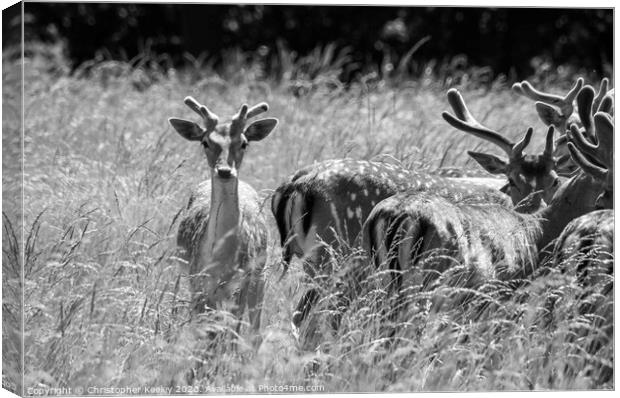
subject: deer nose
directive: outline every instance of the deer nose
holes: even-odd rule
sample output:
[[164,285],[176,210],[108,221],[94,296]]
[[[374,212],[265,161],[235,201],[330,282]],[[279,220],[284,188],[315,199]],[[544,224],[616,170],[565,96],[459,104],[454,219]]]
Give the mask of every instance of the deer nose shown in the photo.
[[230,178],[232,174],[232,170],[230,167],[226,166],[220,166],[222,167],[218,167],[216,171],[217,171],[218,176],[222,178]]

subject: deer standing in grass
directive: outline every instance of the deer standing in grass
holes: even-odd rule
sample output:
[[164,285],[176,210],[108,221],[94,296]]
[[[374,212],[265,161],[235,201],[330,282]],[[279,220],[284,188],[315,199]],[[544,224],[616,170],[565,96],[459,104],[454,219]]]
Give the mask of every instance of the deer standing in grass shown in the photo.
[[[301,169],[277,189],[272,201],[272,210],[278,226],[283,250],[283,264],[286,269],[293,256],[302,257],[306,273],[311,277],[318,275],[329,277],[333,272],[329,269],[331,248],[360,247],[362,227],[374,206],[382,200],[403,191],[422,192],[431,191],[456,201],[471,195],[476,195],[486,202],[509,206],[508,198],[494,188],[483,187],[476,179],[446,178],[412,171],[396,165],[380,162],[341,159],[327,161]],[[534,159],[524,156],[521,151],[529,142],[532,133],[530,130],[520,142],[514,143],[496,133],[491,133],[492,141],[509,150],[511,156],[503,172],[516,181],[506,189],[514,203],[518,202],[533,190],[554,191],[558,185],[550,162],[545,156]],[[298,327],[320,295],[316,289],[311,289],[304,294],[297,307],[293,320],[294,329]],[[456,114],[466,118],[467,113],[462,99],[456,90],[451,90],[447,96]]]
[[268,118],[247,123],[249,119],[267,111],[269,105],[262,103],[250,108],[244,104],[229,123],[220,124],[217,116],[190,96],[183,102],[202,117],[205,127],[191,121],[171,117],[168,122],[183,138],[200,143],[204,150],[212,177],[198,186],[190,197],[184,217],[180,223],[177,239],[178,245],[185,250],[183,257],[187,260],[192,292],[193,313],[201,313],[209,309],[218,309],[234,298],[235,303],[231,312],[240,319],[247,305],[251,327],[257,332],[260,326],[260,318],[264,284],[263,269],[266,259],[266,248],[268,240],[268,229],[260,207],[258,194],[249,184],[239,180],[238,176],[249,142],[262,140],[277,126],[277,119]]
[[[528,277],[537,265],[540,258],[548,256],[548,246],[563,230],[570,221],[595,209],[601,195],[609,184],[602,177],[608,178],[609,170],[604,169],[593,178],[593,173],[579,157],[580,153],[572,143],[568,148],[576,156],[577,162],[584,170],[560,184],[546,207],[543,202],[543,192],[533,191],[525,202],[515,209],[481,201],[476,198],[458,203],[430,193],[426,195],[403,193],[387,199],[377,205],[369,216],[365,230],[371,252],[377,264],[386,264],[397,274],[412,270],[413,283],[428,289],[438,285],[464,287],[473,289],[490,280],[508,281]],[[609,116],[599,112],[594,118],[599,142],[612,142],[607,137],[613,129],[603,128],[601,123],[611,123]],[[610,154],[603,158],[597,151],[586,151],[589,158],[599,163],[609,165]],[[547,134],[547,152],[553,141],[553,126]],[[396,279],[398,290],[402,284],[403,276]],[[579,93],[586,98],[592,98],[591,93]],[[593,91],[592,87],[586,86],[581,91]],[[578,135],[577,127],[573,126],[571,130]],[[604,151],[614,151],[610,145]]]

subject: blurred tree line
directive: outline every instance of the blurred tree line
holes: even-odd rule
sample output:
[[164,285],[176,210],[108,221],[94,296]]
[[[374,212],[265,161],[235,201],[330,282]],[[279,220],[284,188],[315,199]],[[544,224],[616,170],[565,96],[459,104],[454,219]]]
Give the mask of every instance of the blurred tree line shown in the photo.
[[26,40],[52,41],[60,39],[66,41],[70,59],[75,66],[98,55],[110,58],[130,59],[141,53],[166,54],[177,67],[186,62],[185,52],[196,56],[205,52],[216,67],[226,49],[238,48],[267,58],[281,47],[302,56],[318,46],[332,43],[341,48],[348,47],[352,61],[348,73],[349,77],[363,71],[388,69],[406,56],[420,64],[432,60],[447,62],[457,57],[470,66],[488,66],[496,73],[515,73],[527,76],[543,63],[555,65],[568,64],[600,73],[604,65],[613,63],[613,9],[607,9],[404,7],[350,6],[203,5],[193,4],[29,3],[25,4]]

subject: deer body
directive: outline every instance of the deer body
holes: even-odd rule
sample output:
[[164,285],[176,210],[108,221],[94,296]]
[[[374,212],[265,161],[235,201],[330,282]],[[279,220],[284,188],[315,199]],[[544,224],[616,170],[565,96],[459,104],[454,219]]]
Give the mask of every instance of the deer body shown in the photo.
[[399,194],[380,203],[374,208],[368,219],[366,231],[369,251],[374,257],[376,265],[387,264],[391,270],[401,272],[413,268],[433,271],[425,274],[423,286],[430,286],[430,282],[447,270],[458,265],[466,271],[453,280],[464,287],[473,288],[488,280],[497,279],[504,281],[525,278],[537,267],[539,257],[549,255],[545,250],[551,241],[557,237],[572,219],[595,209],[596,192],[602,185],[581,174],[565,182],[548,205],[532,213],[522,213],[509,208],[488,203],[476,197],[457,203],[435,195]]
[[248,119],[268,110],[267,104],[262,103],[249,109],[244,104],[230,123],[218,125],[218,117],[191,97],[187,97],[184,102],[204,119],[205,128],[184,119],[170,118],[169,122],[180,135],[190,141],[199,141],[203,147],[211,173],[211,179],[200,184],[194,191],[188,203],[185,214],[180,223],[177,242],[185,251],[184,256],[187,262],[192,294],[192,310],[197,314],[213,309],[226,309],[240,318],[247,307],[251,325],[258,333],[264,285],[263,270],[266,259],[266,250],[268,239],[268,229],[260,207],[258,194],[251,186],[239,180],[238,174],[249,142],[263,140],[278,124],[277,119],[269,118],[247,123]]
[[476,181],[469,183],[463,179],[447,178],[414,172],[390,163],[344,159],[325,161],[298,171],[289,182],[282,184],[276,191],[272,200],[272,211],[277,222],[284,251],[285,268],[293,255],[306,258],[306,270],[311,277],[317,272],[312,266],[324,264],[327,259],[324,244],[334,247],[340,247],[342,242],[349,246],[358,246],[360,242],[362,226],[375,205],[383,199],[408,189],[418,191],[434,190],[445,196],[453,195],[457,199],[461,196],[476,192],[486,197],[489,201],[507,205],[509,201],[507,196]]
[[[344,249],[361,246],[363,225],[374,206],[382,200],[407,189],[419,192],[431,190],[454,200],[476,193],[488,201],[508,206],[510,202],[508,196],[492,188],[485,187],[478,181],[468,183],[464,180],[417,173],[389,163],[346,159],[325,161],[299,170],[289,181],[278,188],[272,199],[272,210],[278,226],[283,250],[283,264],[285,272],[293,256],[303,258],[304,270],[310,278],[331,276],[329,248]],[[312,289],[305,293],[297,306],[293,319],[293,327],[297,329],[318,297],[318,292]]]
[[556,241],[554,246],[552,259],[555,264],[575,271],[579,274],[586,274],[593,273],[594,277],[587,275],[585,283],[592,284],[597,280],[596,274],[601,265],[609,266],[604,271],[608,274],[613,274],[613,251],[614,215],[613,210],[605,209],[588,213],[571,221],[564,229]]
[[[546,319],[553,319],[556,304],[566,294],[576,294],[576,303],[573,317],[580,319],[566,336],[566,343],[574,346],[581,352],[585,352],[594,358],[607,357],[613,347],[614,325],[614,252],[613,246],[614,222],[613,210],[606,209],[588,213],[571,221],[565,228],[556,241],[549,265],[567,275],[575,284],[567,289],[563,285],[553,291],[552,299],[548,299],[545,311],[549,315]],[[603,382],[613,377],[613,365],[603,366],[598,377]]]

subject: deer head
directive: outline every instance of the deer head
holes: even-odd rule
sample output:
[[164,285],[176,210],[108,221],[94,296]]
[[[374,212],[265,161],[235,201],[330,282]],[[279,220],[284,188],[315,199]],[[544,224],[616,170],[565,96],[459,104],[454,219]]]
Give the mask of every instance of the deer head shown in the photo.
[[573,103],[584,83],[584,79],[580,77],[577,81],[565,96],[556,95],[536,90],[528,81],[523,81],[512,86],[513,91],[520,95],[530,99],[536,101],[535,105],[538,115],[545,125],[552,125],[558,129],[562,134],[565,131],[570,120],[574,118],[574,114]]
[[[567,139],[565,133],[571,124],[575,124],[585,129],[585,135],[589,140],[594,138],[591,132],[592,116],[598,112],[613,113],[613,90],[608,91],[609,82],[607,78],[602,79],[598,93],[595,94],[594,89],[590,86],[583,87],[584,79],[580,77],[570,91],[564,96],[547,93],[534,89],[529,82],[523,81],[512,86],[513,91],[518,94],[534,101],[538,115],[545,125],[553,125],[560,134],[555,143],[556,172],[564,176],[570,175],[577,170],[577,166],[572,161],[566,145]],[[576,113],[573,104],[576,98],[577,108]]]
[[549,201],[560,184],[559,178],[555,171],[555,161],[553,156],[554,148],[554,127],[550,126],[547,133],[545,149],[541,155],[527,155],[522,152],[529,144],[534,128],[529,128],[521,140],[515,143],[495,131],[488,128],[479,123],[469,112],[461,95],[456,89],[450,89],[447,94],[448,100],[456,116],[444,111],[441,115],[451,126],[497,145],[508,155],[508,162],[491,154],[469,151],[467,153],[486,170],[492,174],[504,174],[508,179],[508,186],[501,190],[510,195],[515,205],[532,193],[538,191],[542,191],[542,198],[545,202]]
[[604,112],[599,112],[594,115],[593,121],[594,133],[596,138],[597,144],[595,145],[588,141],[577,126],[573,124],[567,133],[568,137],[568,149],[574,162],[587,174],[595,180],[600,181],[603,185],[603,192],[597,197],[595,205],[598,209],[613,208],[613,134],[614,124],[610,115]]
[[249,141],[259,141],[268,136],[278,123],[276,118],[268,118],[254,121],[247,125],[247,120],[269,110],[267,103],[261,103],[250,108],[244,103],[229,123],[218,125],[219,118],[205,106],[200,104],[193,98],[189,96],[184,99],[185,104],[202,117],[204,124],[204,128],[194,122],[177,118],[169,118],[169,123],[182,137],[190,141],[199,141],[203,147],[214,179],[223,181],[236,180]]

